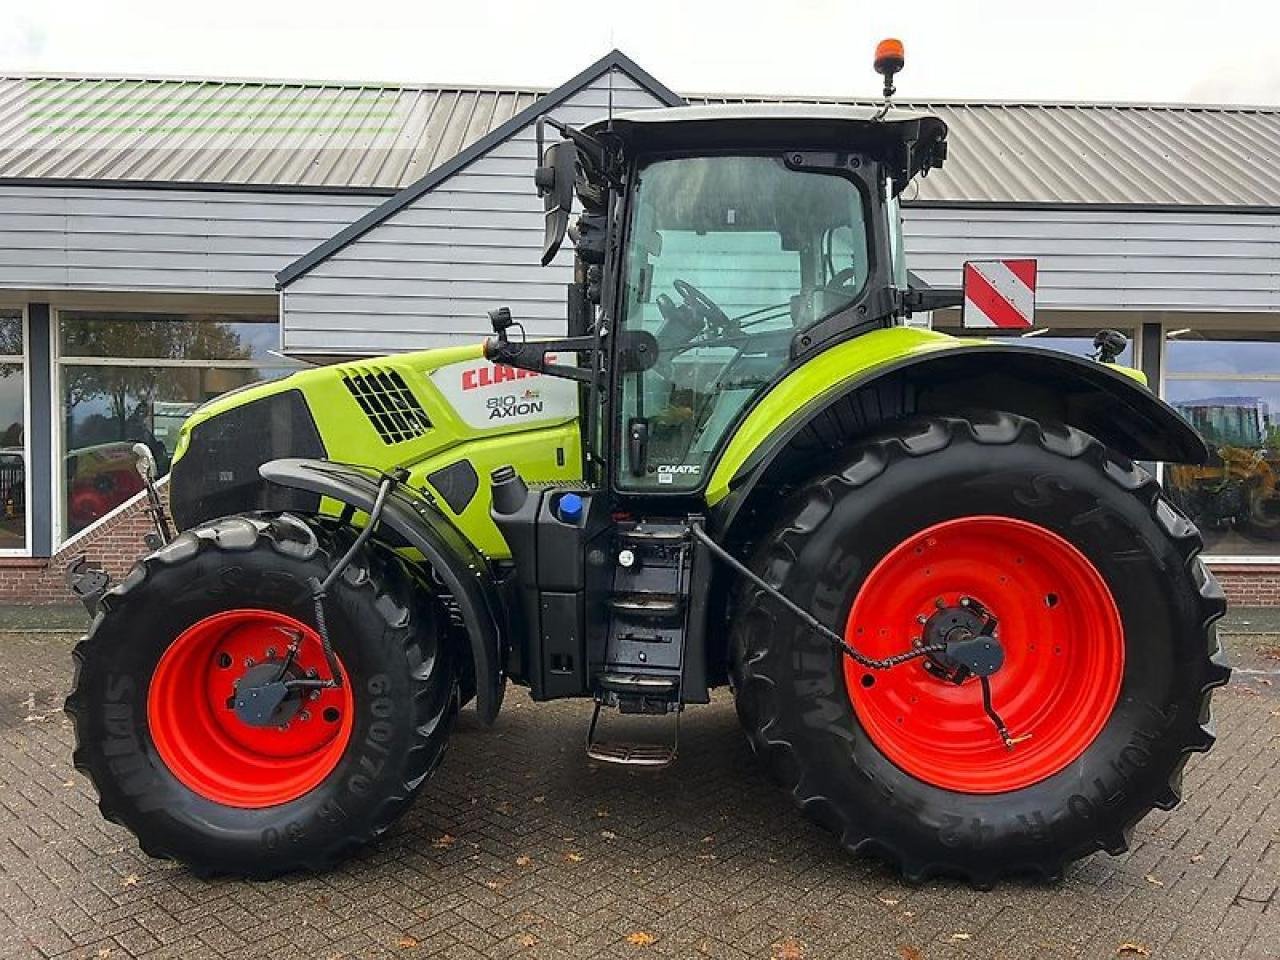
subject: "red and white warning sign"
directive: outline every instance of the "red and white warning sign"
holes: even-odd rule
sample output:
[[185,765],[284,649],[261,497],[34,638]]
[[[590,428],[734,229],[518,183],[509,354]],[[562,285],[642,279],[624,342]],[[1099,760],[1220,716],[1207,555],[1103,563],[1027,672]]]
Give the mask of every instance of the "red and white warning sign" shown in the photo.
[[962,325],[966,328],[1026,329],[1033,325],[1034,317],[1037,264],[1035,259],[972,261],[965,262],[963,279],[964,299],[962,313]]

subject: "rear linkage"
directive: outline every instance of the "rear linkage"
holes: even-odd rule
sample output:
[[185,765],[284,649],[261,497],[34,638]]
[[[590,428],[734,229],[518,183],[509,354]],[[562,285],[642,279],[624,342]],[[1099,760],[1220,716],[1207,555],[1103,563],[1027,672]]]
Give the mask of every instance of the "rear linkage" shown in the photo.
[[981,686],[984,712],[994,725],[1006,749],[1011,750],[1029,737],[1013,737],[992,703],[990,678],[1004,663],[1004,652],[994,633],[997,624],[996,619],[974,601],[965,598],[960,601],[964,612],[944,631],[942,640],[913,646],[911,650],[880,659],[868,657],[852,646],[842,637],[768,583],[719,544],[700,526],[690,527],[694,536],[716,557],[740,575],[761,589],[844,655],[869,670],[884,671],[923,657],[932,658],[928,668],[947,680],[958,685],[971,676],[978,676]]

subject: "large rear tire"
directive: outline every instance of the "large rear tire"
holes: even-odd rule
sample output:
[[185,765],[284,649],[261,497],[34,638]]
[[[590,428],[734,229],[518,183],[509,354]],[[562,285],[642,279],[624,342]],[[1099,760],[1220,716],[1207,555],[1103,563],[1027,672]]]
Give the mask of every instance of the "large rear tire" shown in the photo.
[[753,560],[756,572],[865,652],[877,657],[897,653],[980,610],[995,617],[1007,660],[991,678],[993,701],[1017,742],[1008,749],[984,712],[979,681],[949,682],[942,665],[921,658],[883,672],[863,670],[753,586],[740,593],[731,637],[737,709],[753,747],[807,815],[833,831],[848,850],[886,857],[911,881],[951,874],[983,887],[1010,873],[1057,877],[1065,865],[1096,850],[1122,853],[1134,825],[1153,808],[1175,806],[1187,754],[1211,747],[1210,690],[1229,680],[1213,624],[1226,609],[1221,590],[1199,559],[1200,535],[1147,473],[1076,430],[993,413],[973,419],[935,418],[914,421],[857,449],[840,472],[815,480],[795,496]]
[[108,596],[88,635],[75,649],[76,679],[66,706],[76,730],[75,766],[94,782],[104,817],[127,826],[151,856],[180,860],[200,873],[267,877],[296,869],[328,868],[386,829],[405,809],[441,758],[459,701],[444,612],[414,585],[399,558],[378,546],[362,549],[324,601],[328,631],[343,675],[341,689],[302,691],[281,706],[280,723],[265,727],[240,722],[229,696],[248,671],[284,663],[290,644],[298,644],[289,669],[299,676],[328,678],[330,671],[315,624],[309,579],[323,578],[350,541],[351,532],[284,516],[233,516],[195,527],[140,562]]

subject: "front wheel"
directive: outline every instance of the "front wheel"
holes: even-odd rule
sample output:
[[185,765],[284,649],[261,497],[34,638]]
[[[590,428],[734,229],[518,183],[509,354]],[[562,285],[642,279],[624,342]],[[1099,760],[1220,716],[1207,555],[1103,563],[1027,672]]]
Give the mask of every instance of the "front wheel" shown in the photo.
[[1209,691],[1228,679],[1213,625],[1225,608],[1220,589],[1198,558],[1200,536],[1146,473],[1078,431],[999,413],[975,420],[932,417],[860,447],[839,473],[820,478],[801,491],[755,558],[756,571],[867,654],[881,658],[963,635],[990,635],[1000,646],[1004,662],[990,678],[990,710],[985,709],[981,681],[943,656],[922,657],[884,671],[863,669],[780,609],[759,589],[744,590],[732,630],[737,708],[753,746],[807,814],[837,833],[847,849],[884,855],[915,881],[935,874],[958,875],[983,887],[1012,872],[1057,876],[1066,864],[1099,849],[1122,853],[1133,825],[1153,808],[1176,804],[1186,755],[1210,748]]
[[[398,557],[380,547],[362,549],[325,598],[326,617],[341,685],[321,687],[333,674],[315,623],[310,582],[324,577],[353,532],[305,522],[293,516],[231,516],[190,530],[138,564],[104,599],[104,610],[75,652],[77,675],[67,706],[76,730],[75,764],[96,785],[103,815],[132,829],[148,854],[181,860],[199,872],[265,877],[300,868],[327,868],[382,831],[404,810],[440,759],[459,700],[443,612],[416,588]],[[294,682],[286,699],[255,717],[237,705],[237,691],[280,678]]]

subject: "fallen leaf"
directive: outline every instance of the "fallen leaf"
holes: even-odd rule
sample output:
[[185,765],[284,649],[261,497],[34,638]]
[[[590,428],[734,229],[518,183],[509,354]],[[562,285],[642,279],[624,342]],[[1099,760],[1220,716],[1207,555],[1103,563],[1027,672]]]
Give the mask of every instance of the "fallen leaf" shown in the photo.
[[[67,780],[62,783],[62,787],[71,788],[75,787],[75,781],[71,780]],[[1280,715],[1280,711],[1277,711],[1278,715]],[[106,949],[111,949],[109,948],[103,948]]]
[[1166,884],[1151,874],[1144,875],[1144,880],[1151,885],[1158,887],[1162,887]]
[[803,943],[793,939],[787,939],[773,944],[772,960],[803,960],[805,955]]
[[505,879],[491,880],[484,881],[484,885],[491,890],[500,890],[510,882],[504,878]]
[[608,830],[604,830],[599,834],[603,839],[612,841],[617,839],[617,834],[612,831]]
[[529,866],[532,862],[530,857],[526,855],[521,855],[516,858],[515,862],[517,866]]
[[539,941],[535,935],[526,932],[517,937],[517,942],[521,947],[528,948],[535,946]]
[[898,905],[900,901],[897,899],[882,897],[875,898],[881,903],[887,906],[893,907]]
[[1204,855],[1200,854],[1190,856],[1190,862],[1195,863],[1201,863],[1204,859]]
[[97,956],[104,959],[110,957],[112,949],[108,947],[103,947],[98,950]]
[[1134,942],[1124,942],[1117,948],[1116,952],[1117,956],[1128,957],[1147,957],[1151,956],[1149,948],[1142,944]]
[[122,879],[122,885],[126,887],[131,887],[136,886],[139,882],[139,877],[135,874],[129,874]]
[[702,837],[700,842],[704,844],[710,843],[714,841],[714,835],[709,835]]
[[600,808],[595,811],[595,818],[606,818],[610,816],[610,814],[608,810],[604,808]]
[[656,941],[656,937],[648,932],[642,931],[636,931],[627,935],[625,939],[629,945],[642,947],[651,945]]
[[446,833],[432,841],[432,847],[439,849],[446,849],[450,847],[456,842],[456,837]]
[[545,803],[546,799],[546,795],[539,795],[532,798],[533,802],[537,804],[541,804]]
[[582,862],[583,856],[576,852],[571,851],[565,853],[563,857],[565,862],[574,863]]
[[497,804],[495,808],[500,814],[509,815],[513,812],[510,803],[502,802]]
[[951,940],[956,941],[967,941],[972,939],[972,934],[968,932],[956,932],[951,935]]
[[396,946],[401,949],[413,949],[418,947],[420,943],[418,939],[412,936],[403,933],[396,941]]
[[901,945],[898,950],[900,957],[904,960],[924,960],[924,954],[919,948],[911,945]]

